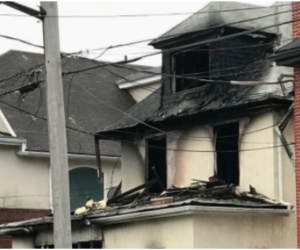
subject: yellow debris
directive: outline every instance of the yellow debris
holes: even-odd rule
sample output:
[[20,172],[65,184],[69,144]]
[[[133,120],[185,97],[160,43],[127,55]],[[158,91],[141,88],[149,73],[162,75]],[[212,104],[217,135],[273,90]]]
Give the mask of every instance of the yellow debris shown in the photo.
[[107,200],[101,200],[103,201],[95,202],[94,201],[93,208],[98,209],[105,209],[107,206]]
[[86,208],[93,208],[93,206],[94,200],[92,199],[88,201],[87,201],[85,205]]
[[75,210],[75,215],[84,214],[82,213],[86,213],[91,209],[88,209],[84,206]]

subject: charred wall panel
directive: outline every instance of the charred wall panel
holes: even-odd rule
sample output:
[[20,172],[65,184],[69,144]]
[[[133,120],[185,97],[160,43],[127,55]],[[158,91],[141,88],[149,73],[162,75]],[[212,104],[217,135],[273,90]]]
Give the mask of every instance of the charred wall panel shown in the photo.
[[272,47],[271,43],[263,44],[265,38],[253,38],[249,36],[242,36],[210,44],[210,73],[211,79],[238,80],[257,80],[261,78],[266,72],[268,66],[268,62],[266,60],[266,55]]

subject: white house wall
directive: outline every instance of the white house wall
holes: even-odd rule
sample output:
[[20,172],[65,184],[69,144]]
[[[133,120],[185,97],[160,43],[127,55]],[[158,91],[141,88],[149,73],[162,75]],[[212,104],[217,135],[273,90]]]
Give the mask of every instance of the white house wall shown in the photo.
[[[249,185],[255,187],[258,192],[275,199],[278,199],[278,184],[277,171],[278,167],[277,160],[277,149],[274,145],[279,144],[274,129],[274,125],[278,123],[275,119],[275,112],[268,112],[249,119],[249,123],[244,123],[241,133],[240,142],[239,166],[240,170],[240,189],[243,191],[249,191]],[[194,152],[176,151],[171,149],[176,149],[206,151],[214,151],[212,136],[212,127],[206,126],[196,126],[188,130],[169,133],[167,137],[167,154],[167,184],[169,188],[173,185],[181,187],[187,186],[191,183],[191,179],[208,180],[209,177],[214,175],[214,152]],[[138,148],[131,142],[122,142],[122,160],[123,192],[144,183],[145,179],[145,147]],[[293,141],[291,131],[294,128],[290,125],[284,130],[289,136],[289,140]],[[290,165],[289,159],[286,158],[284,149],[282,153],[284,164]],[[284,178],[294,178],[290,169]],[[141,145],[144,141],[140,139],[137,144]],[[267,149],[255,150],[258,148],[269,148]],[[194,138],[196,137],[209,137],[207,138]],[[254,133],[251,131],[262,130]]]
[[[49,209],[51,206],[50,196],[51,194],[50,190],[49,175],[49,157],[26,157],[17,155],[16,153],[20,148],[16,146],[8,146],[0,145],[0,174],[1,178],[0,187],[0,207],[4,208],[21,208],[44,209]],[[102,167],[104,174],[104,195],[105,199],[109,187],[118,185],[121,179],[120,172],[120,161],[116,166],[112,180],[111,177],[112,171],[117,159],[118,158],[113,158],[109,159],[105,158],[102,161]],[[85,166],[96,168],[96,159],[69,159],[69,168],[72,169]]]
[[155,82],[145,85],[139,86],[135,86],[131,88],[128,89],[128,91],[132,97],[133,97],[136,102],[140,102],[141,101],[151,94],[154,91],[160,87],[160,82]]
[[[249,191],[249,185],[253,186],[260,193],[272,198],[276,199],[276,191],[275,187],[277,183],[275,179],[277,172],[277,165],[275,164],[276,148],[272,148],[276,144],[275,137],[274,127],[272,127],[275,124],[273,112],[268,112],[250,119],[250,122],[245,126],[243,135],[240,141],[240,149],[241,151],[239,155],[240,159],[240,188],[245,191]],[[267,147],[270,149],[255,150],[259,148],[265,148]],[[263,130],[260,129],[269,127],[271,127]],[[252,131],[262,130],[257,132]]]
[[[212,135],[210,127],[206,126],[196,126],[190,129],[180,132],[168,133],[167,146],[170,150],[167,151],[168,186],[169,188],[173,185],[180,187],[189,186],[193,178],[196,179],[205,180],[214,175],[214,152],[188,152],[191,151],[214,151],[213,140],[211,139]],[[176,151],[171,149],[187,150],[185,151]]]
[[156,249],[163,248],[193,248],[194,235],[193,232],[193,224],[192,217],[182,216],[174,217],[141,221],[137,222],[107,226],[103,227],[105,244],[105,248],[135,248],[146,249],[152,248]]
[[197,215],[194,215],[194,248],[261,248],[297,248],[296,239],[293,231],[290,231],[288,225],[291,219],[290,217],[269,215],[251,215],[243,214],[245,215],[225,214],[201,214]]

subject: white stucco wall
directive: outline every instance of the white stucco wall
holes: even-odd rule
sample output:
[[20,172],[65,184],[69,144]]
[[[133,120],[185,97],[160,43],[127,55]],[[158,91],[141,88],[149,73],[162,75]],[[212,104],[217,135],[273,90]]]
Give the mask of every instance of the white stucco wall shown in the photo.
[[194,248],[296,248],[297,246],[293,232],[289,231],[287,227],[286,227],[289,222],[289,217],[269,215],[242,215],[228,214],[224,215],[220,214],[201,214],[197,215],[194,215]]
[[[135,187],[144,183],[145,181],[145,148],[141,147],[140,148],[134,145],[133,142],[129,142],[123,141],[122,144],[121,148],[122,160],[122,166],[121,170],[122,176],[122,192],[124,192]],[[140,144],[144,143],[141,141],[137,141],[137,144],[142,143]]]
[[[0,187],[0,207],[14,208],[50,209],[50,203],[49,162],[49,157],[28,157],[20,156],[16,154],[19,149],[17,146],[8,146],[0,145],[0,174],[1,178]],[[104,195],[105,199],[109,187],[111,187],[111,176],[113,168],[118,158],[104,158],[102,161],[102,167],[104,174],[104,185],[105,193]],[[96,159],[69,159],[69,168],[72,169],[78,167],[87,166],[96,168]],[[119,161],[115,169],[112,181],[112,186],[117,186],[121,180],[120,171],[120,167],[121,161]]]
[[105,248],[143,248],[141,249],[150,248],[193,248],[194,243],[193,222],[193,217],[181,216],[179,217],[175,217],[147,220],[136,222],[107,226],[103,227],[104,232]]
[[26,236],[13,236],[12,241],[12,248],[17,249],[31,249],[35,248],[34,243],[34,239],[33,235],[30,235]]
[[262,215],[244,214],[243,215],[234,213],[226,214],[218,213],[220,214],[194,214],[165,218],[160,218],[107,226],[103,226],[105,248],[294,248],[297,246],[292,232],[286,231],[286,226],[289,221],[290,216],[282,216],[266,214]]
[[[276,190],[275,188],[276,184],[277,166],[275,161],[276,153],[276,148],[273,148],[276,143],[275,138],[275,134],[273,126],[275,124],[273,112],[268,112],[255,117],[251,118],[248,124],[244,127],[243,136],[241,137],[240,144],[240,185],[241,190],[245,191],[249,191],[249,185],[253,186],[259,192],[271,198],[276,198]],[[256,150],[260,148],[269,148],[267,149]]]
[[[240,122],[240,131],[243,135],[240,138],[240,152],[239,156],[240,178],[240,189],[243,191],[249,191],[249,185],[255,187],[258,192],[275,199],[278,199],[278,148],[273,146],[282,144],[277,140],[277,135],[274,130],[274,125],[278,123],[278,118],[275,112],[268,112],[253,117],[246,123],[244,118]],[[210,152],[192,152],[167,150],[167,160],[168,188],[173,185],[181,187],[190,185],[192,179],[208,180],[208,178],[214,174],[214,153]],[[132,143],[122,142],[122,163],[123,191],[127,190],[143,183],[145,174],[145,148],[140,147],[139,149]],[[206,126],[196,126],[188,130],[169,133],[167,137],[167,147],[170,149],[176,149],[206,151],[213,151],[212,127]],[[293,125],[288,125],[285,131],[289,136],[289,141],[293,141]],[[285,151],[281,149],[283,164],[290,164],[289,160],[286,158]],[[295,177],[289,168],[286,179]],[[284,115],[280,114],[281,118]],[[142,142],[142,139],[138,144]]]
[[133,97],[136,102],[140,102],[141,101],[148,96],[154,91],[158,88],[160,87],[160,82],[154,82],[152,83],[140,86],[135,86],[128,89],[128,91],[132,97]]
[[208,178],[214,175],[214,152],[187,152],[190,151],[214,151],[213,140],[210,139],[213,136],[212,131],[209,126],[197,126],[187,130],[179,132],[169,133],[167,141],[167,148],[185,150],[187,151],[180,151],[168,150],[167,153],[168,181],[168,185],[170,188],[173,184],[178,187],[182,187],[189,186],[192,181],[191,179],[208,180]]

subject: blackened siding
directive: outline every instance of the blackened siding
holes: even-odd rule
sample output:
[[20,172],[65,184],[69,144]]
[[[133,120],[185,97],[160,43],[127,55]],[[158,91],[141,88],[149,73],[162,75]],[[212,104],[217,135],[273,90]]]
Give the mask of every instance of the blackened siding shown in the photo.
[[243,36],[214,43],[210,44],[210,75],[211,79],[238,80],[256,80],[260,79],[265,72],[266,68],[268,64],[266,60],[266,54],[268,50],[273,47],[268,43],[263,45],[264,40],[261,38],[254,38],[247,36]]
[[[270,67],[267,58],[267,54],[271,52],[273,45],[270,40],[262,37],[256,38],[249,36],[242,36],[210,44],[210,79],[215,80],[238,80],[243,81],[254,80],[258,80],[268,73]],[[213,94],[217,92],[222,93],[233,92],[233,95],[237,94],[236,88],[222,83],[207,84],[201,87],[176,93],[173,93],[172,88],[172,78],[168,76],[164,76],[162,79],[162,93],[161,104],[160,106],[162,111],[179,105],[181,106],[188,103],[192,106],[191,100],[201,106],[205,106],[213,102],[217,97]],[[172,55],[169,53],[163,53],[163,72],[167,74],[173,74],[172,69]],[[238,90],[242,93],[252,87],[240,87]],[[180,113],[181,108],[185,109],[185,106],[178,109]],[[207,97],[211,95],[211,99]]]

